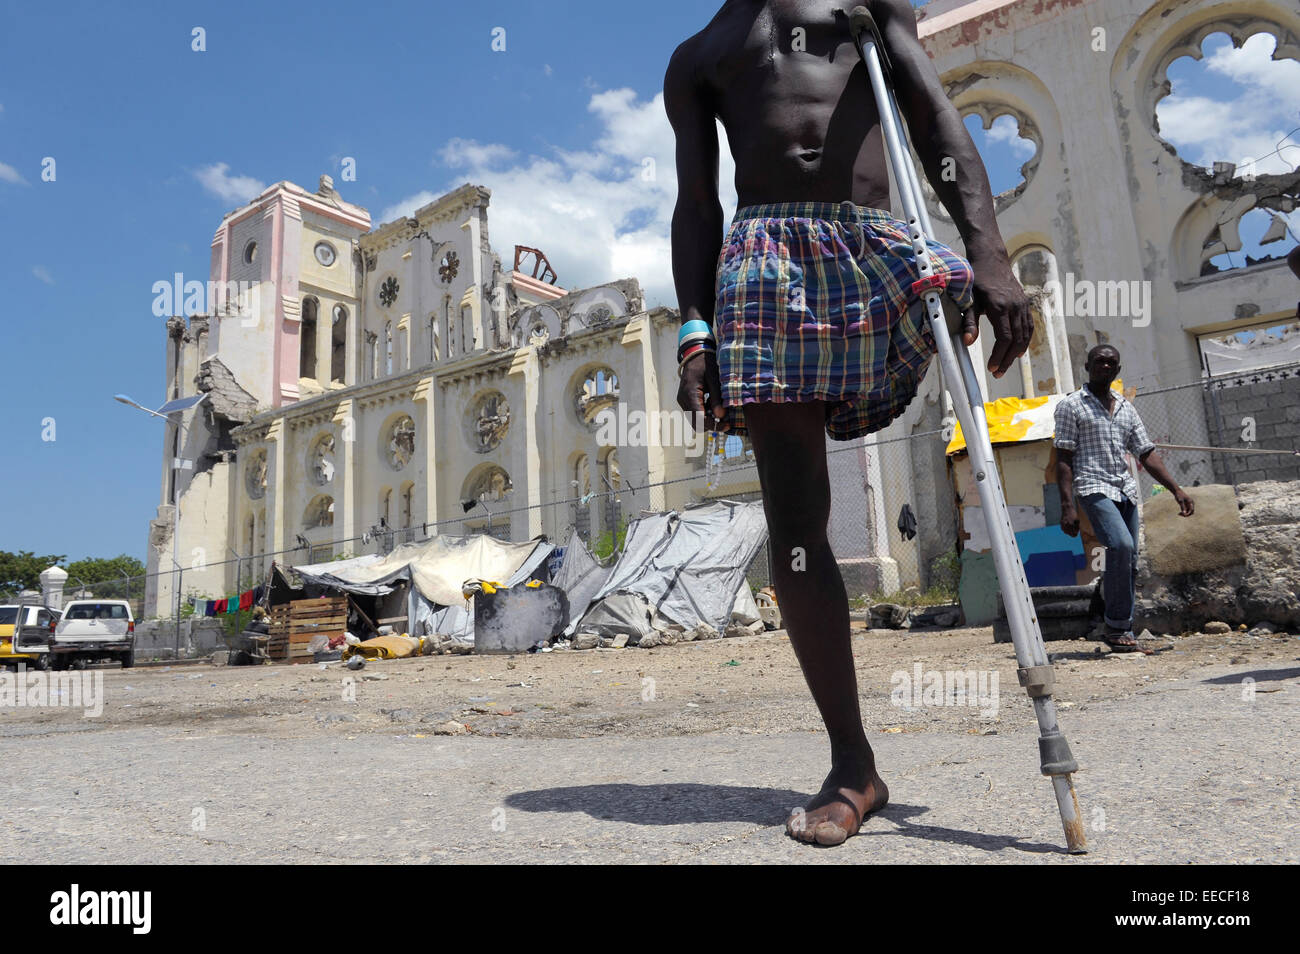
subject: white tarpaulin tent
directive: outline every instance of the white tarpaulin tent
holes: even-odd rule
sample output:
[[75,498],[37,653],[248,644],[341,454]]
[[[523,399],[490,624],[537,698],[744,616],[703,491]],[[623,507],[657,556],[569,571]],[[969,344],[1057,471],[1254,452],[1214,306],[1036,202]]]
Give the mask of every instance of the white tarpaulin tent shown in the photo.
[[471,577],[514,585],[529,580],[555,548],[539,537],[519,544],[502,541],[484,534],[464,535],[441,534],[425,541],[401,545],[385,556],[367,555],[347,560],[292,567],[302,581],[362,595],[385,595],[393,591],[395,582],[410,581],[410,631],[416,633],[420,622],[426,623],[425,633],[466,634],[472,639],[472,620],[466,612],[462,584]]
[[721,632],[733,617],[742,622],[754,622],[760,618],[745,573],[768,537],[762,502],[743,503],[723,500],[675,512],[642,516],[629,525],[622,554],[586,606],[575,601],[570,593],[570,621],[565,637],[584,630],[604,634],[628,633],[633,643],[652,631],[674,623],[689,630],[703,621]]
[[410,580],[425,600],[444,605],[463,602],[461,587],[466,579],[475,578],[505,582],[524,566],[536,569],[554,547],[538,538],[521,543],[504,542],[483,534],[461,535],[442,534],[425,541],[400,545],[386,556],[366,555],[347,560],[292,567],[305,583],[314,583],[345,591],[369,595],[380,595],[392,592],[392,582]]

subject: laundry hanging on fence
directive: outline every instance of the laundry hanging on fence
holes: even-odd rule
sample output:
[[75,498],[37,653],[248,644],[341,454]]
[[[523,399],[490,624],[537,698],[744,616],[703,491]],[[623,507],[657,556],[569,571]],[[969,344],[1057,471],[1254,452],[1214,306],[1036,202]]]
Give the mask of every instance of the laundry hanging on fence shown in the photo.
[[903,539],[913,539],[917,534],[917,521],[915,516],[908,503],[904,503],[900,512],[897,525]]

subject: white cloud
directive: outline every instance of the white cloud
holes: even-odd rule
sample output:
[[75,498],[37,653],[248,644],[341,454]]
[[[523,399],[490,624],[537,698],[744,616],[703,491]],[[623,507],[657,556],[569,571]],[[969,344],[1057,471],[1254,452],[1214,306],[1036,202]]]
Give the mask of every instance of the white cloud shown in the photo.
[[[676,198],[675,138],[659,94],[644,102],[631,89],[615,89],[594,94],[587,107],[600,126],[588,147],[572,150],[553,147],[548,155],[530,155],[516,159],[517,152],[504,145],[454,140],[443,150],[443,161],[457,169],[445,192],[470,180],[488,187],[492,194],[489,210],[490,241],[509,269],[515,244],[541,248],[555,270],[561,287],[576,289],[627,277],[639,279],[649,307],[677,304],[671,265],[671,220]],[[717,124],[720,152],[720,200],[728,217],[735,208],[734,165],[723,129]],[[386,222],[408,214],[443,194],[424,190],[383,210],[380,220]]]
[[[550,76],[553,74],[553,70],[550,64],[543,64],[543,71],[546,76]],[[2,109],[1,105],[0,109]]]
[[412,215],[417,210],[438,198],[439,194],[427,190],[423,190],[413,195],[404,198],[398,202],[383,209],[377,220],[372,220],[372,224],[376,227],[380,224],[391,222],[399,218],[404,218]]
[[0,181],[18,185],[27,185],[26,181],[14,167],[0,161]]
[[1300,106],[1300,61],[1287,58],[1273,60],[1272,55],[1276,48],[1276,39],[1268,33],[1257,33],[1247,39],[1239,49],[1226,44],[1216,50],[1204,60],[1209,70],[1223,75],[1245,86],[1257,86],[1278,102],[1284,111],[1293,111]]
[[1231,161],[1240,166],[1250,159],[1255,159],[1255,174],[1278,174],[1288,172],[1300,164],[1300,136],[1288,134],[1298,125],[1296,117],[1300,110],[1300,62],[1288,59],[1271,60],[1276,43],[1272,35],[1261,33],[1248,38],[1239,49],[1226,43],[1205,56],[1198,66],[1213,80],[1230,81],[1246,88],[1238,93],[1211,98],[1205,95],[1180,95],[1177,87],[1156,106],[1161,137],[1176,147],[1185,160],[1209,169],[1214,161]]
[[31,270],[33,275],[39,280],[48,285],[54,286],[55,282],[47,267],[40,265],[34,265]]
[[481,144],[474,140],[452,138],[439,153],[440,161],[449,166],[469,166],[482,167],[514,158],[516,151],[502,144]]
[[1017,158],[1028,159],[1036,153],[1036,147],[1032,140],[1021,137],[1018,123],[1012,116],[1005,114],[996,118],[992,123],[986,133],[986,140],[991,143],[997,143],[1006,144]]
[[266,185],[259,180],[248,176],[229,176],[229,166],[225,163],[216,163],[196,170],[194,176],[208,193],[226,202],[241,205],[249,201],[265,190]]

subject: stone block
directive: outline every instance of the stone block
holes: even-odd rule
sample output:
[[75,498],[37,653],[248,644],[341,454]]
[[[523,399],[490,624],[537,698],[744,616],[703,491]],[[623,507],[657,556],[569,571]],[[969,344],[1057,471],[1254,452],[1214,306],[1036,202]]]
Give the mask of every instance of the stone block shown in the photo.
[[1194,501],[1195,511],[1191,517],[1181,517],[1178,505],[1172,494],[1165,492],[1148,499],[1144,507],[1143,518],[1146,552],[1153,572],[1165,576],[1209,570],[1244,564],[1246,560],[1246,546],[1236,497],[1230,485],[1214,484],[1184,489]]

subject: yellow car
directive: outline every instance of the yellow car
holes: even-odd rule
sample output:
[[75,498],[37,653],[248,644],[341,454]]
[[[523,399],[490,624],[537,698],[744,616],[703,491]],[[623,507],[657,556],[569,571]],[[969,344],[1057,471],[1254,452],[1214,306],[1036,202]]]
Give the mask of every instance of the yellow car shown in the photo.
[[[45,669],[49,666],[48,641],[53,625],[60,618],[57,612],[39,604],[0,604],[0,665],[15,668],[20,664],[37,669]],[[17,625],[21,618],[21,626]]]

